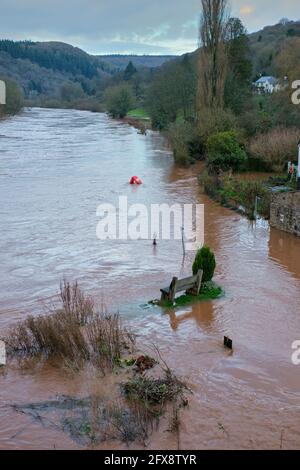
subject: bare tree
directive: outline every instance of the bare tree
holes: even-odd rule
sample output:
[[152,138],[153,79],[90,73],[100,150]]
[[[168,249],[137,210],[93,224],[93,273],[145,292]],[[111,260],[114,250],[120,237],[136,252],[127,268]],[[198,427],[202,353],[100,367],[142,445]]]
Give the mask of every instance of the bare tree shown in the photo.
[[223,108],[224,89],[226,76],[227,55],[226,50],[227,28],[229,16],[228,0],[201,0],[202,6],[202,11],[200,23],[200,48],[198,98],[199,111],[203,108]]

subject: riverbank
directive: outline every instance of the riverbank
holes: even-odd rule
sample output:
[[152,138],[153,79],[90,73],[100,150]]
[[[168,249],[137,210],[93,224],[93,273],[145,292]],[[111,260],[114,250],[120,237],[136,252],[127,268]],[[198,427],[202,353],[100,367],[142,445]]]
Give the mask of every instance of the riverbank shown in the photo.
[[148,115],[145,110],[141,108],[137,108],[137,109],[129,111],[126,117],[121,120],[122,121],[139,130],[142,134],[146,134],[148,130],[152,130],[152,125],[150,117]]
[[295,188],[296,181],[290,181],[290,177],[283,175],[276,175],[273,173],[267,174],[256,172],[236,174],[210,175],[206,170],[199,177],[199,183],[203,190],[211,199],[228,208],[248,217],[252,221],[258,214],[268,220],[270,219],[271,197],[273,191],[280,192],[293,191]]
[[28,108],[57,109],[67,110],[88,111],[96,113],[101,113],[105,112],[103,104],[93,99],[86,98],[75,102],[62,102],[61,100],[51,99],[38,101],[34,100],[25,100],[24,106]]
[[[89,102],[85,100],[74,105],[74,104],[63,103],[60,101],[53,100],[45,102],[41,102],[37,103],[26,99],[25,106],[34,109],[43,109],[64,110],[85,111],[89,111],[95,113],[108,114],[102,104],[94,102],[93,101]],[[125,118],[119,119],[116,118],[116,121],[124,122],[133,127],[139,130],[143,133],[148,130],[152,130],[151,120],[144,110],[137,109],[129,112]]]
[[215,201],[226,207],[245,215],[250,219],[254,219],[259,214],[269,220],[270,214],[271,192],[272,189],[270,183],[270,182],[259,179],[254,179],[248,180],[244,178],[241,180],[238,176],[226,175],[221,176],[215,175],[210,175],[205,171],[199,178],[200,185],[209,196]]

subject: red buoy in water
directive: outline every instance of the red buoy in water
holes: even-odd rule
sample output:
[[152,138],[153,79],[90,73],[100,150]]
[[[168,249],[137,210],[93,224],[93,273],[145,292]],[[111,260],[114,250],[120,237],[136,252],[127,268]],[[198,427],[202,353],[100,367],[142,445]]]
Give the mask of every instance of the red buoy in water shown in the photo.
[[136,176],[133,176],[130,181],[131,186],[132,185],[136,184],[138,185],[142,184],[142,183],[141,179]]

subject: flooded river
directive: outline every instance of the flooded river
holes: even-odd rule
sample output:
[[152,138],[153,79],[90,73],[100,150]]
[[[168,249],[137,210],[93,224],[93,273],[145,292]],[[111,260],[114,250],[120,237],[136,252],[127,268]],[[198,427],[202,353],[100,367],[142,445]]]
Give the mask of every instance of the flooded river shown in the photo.
[[[22,115],[0,123],[0,197],[1,201],[0,278],[0,333],[27,314],[44,312],[48,305],[54,302],[61,278],[76,279],[102,305],[123,315],[148,343],[155,342],[171,365],[188,383],[193,392],[189,409],[184,412],[179,446],[186,449],[243,448],[300,448],[300,367],[292,364],[292,343],[300,338],[300,239],[269,228],[268,222],[260,221],[254,223],[212,202],[200,192],[196,179],[202,167],[194,166],[187,170],[175,167],[170,153],[162,137],[154,132],[144,136],[126,124],[114,121],[104,115],[78,111],[32,109],[25,111]],[[205,204],[205,242],[214,249],[217,261],[216,281],[225,289],[225,296],[215,301],[196,304],[178,311],[162,312],[159,308],[145,309],[147,300],[159,297],[159,288],[168,283],[173,275],[181,276],[190,273],[194,253],[189,252],[183,261],[181,241],[159,241],[155,248],[149,240],[97,240],[97,206],[102,203],[118,204],[119,195],[126,195],[130,203],[201,203]],[[10,408],[9,404],[54,397],[58,394],[82,393],[86,387],[78,377],[67,383],[63,372],[42,370],[34,377],[31,373],[0,370],[0,448],[75,448],[75,444],[60,432],[43,428]],[[177,448],[168,433],[155,432],[149,444],[149,448]],[[228,335],[234,340],[234,350],[232,354],[222,348],[223,335]],[[139,175],[144,185],[133,188],[127,184],[132,175]]]

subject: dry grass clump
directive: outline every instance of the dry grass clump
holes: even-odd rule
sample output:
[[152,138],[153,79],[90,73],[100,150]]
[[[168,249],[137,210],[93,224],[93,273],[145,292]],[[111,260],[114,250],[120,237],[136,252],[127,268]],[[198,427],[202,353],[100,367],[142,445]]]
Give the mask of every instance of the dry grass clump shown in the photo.
[[127,443],[138,441],[145,445],[146,441],[153,429],[153,419],[149,419],[149,414],[139,407],[133,407],[129,408],[124,404],[119,403],[109,408],[107,414],[108,419],[111,426],[111,434],[113,438]]
[[113,315],[102,315],[94,316],[94,319],[87,326],[85,331],[86,335],[86,341],[88,345],[90,357],[91,361],[103,371],[106,369],[113,370],[114,366],[118,365],[121,360],[122,353],[126,350],[131,348],[135,341],[134,335],[122,328],[120,317],[117,313]]
[[38,316],[36,317],[30,316],[24,321],[18,324],[11,329],[5,341],[7,345],[7,351],[9,355],[35,356],[44,356],[45,358],[54,357],[60,358],[72,362],[88,359],[89,354],[88,347],[83,330],[70,314],[64,311],[59,312],[45,316]]
[[94,303],[92,298],[85,295],[79,286],[77,282],[73,283],[73,284],[64,279],[60,286],[60,297],[63,311],[67,313],[71,317],[77,320],[78,324],[83,325],[87,324],[90,319],[94,317]]
[[124,395],[135,418],[136,424],[138,431],[139,440],[144,443],[149,436],[155,426],[158,427],[161,416],[168,412],[169,418],[169,431],[177,434],[177,440],[178,450],[180,447],[179,437],[180,425],[180,410],[188,405],[187,392],[190,392],[185,383],[180,380],[171,370],[164,361],[161,367],[163,371],[163,376],[159,378],[150,377],[145,375],[141,376],[134,376],[121,386]]
[[76,283],[72,284],[65,282],[61,286],[61,292],[62,308],[48,315],[35,317],[29,316],[25,321],[21,322],[12,328],[5,339],[8,355],[12,356],[29,357],[57,358],[62,360],[67,365],[73,368],[81,368],[88,360],[104,373],[107,369],[112,370],[114,366],[120,360],[123,350],[130,347],[134,341],[134,337],[122,327],[119,315],[107,315],[95,313],[91,298],[85,296]]
[[270,170],[278,171],[282,171],[290,160],[292,161],[296,159],[297,155],[297,144],[300,138],[300,131],[296,128],[291,128],[277,127],[266,133],[262,133],[254,136],[250,141],[248,147],[248,151],[252,156],[260,159],[270,165]]
[[184,393],[187,389],[184,383],[179,380],[170,370],[164,372],[164,378],[155,378],[143,376],[141,377],[134,377],[123,385],[123,390],[126,397],[130,401],[142,403],[145,408],[150,409],[156,414],[160,414],[167,402],[172,402],[177,401],[178,398],[182,399],[182,404],[185,404]]

